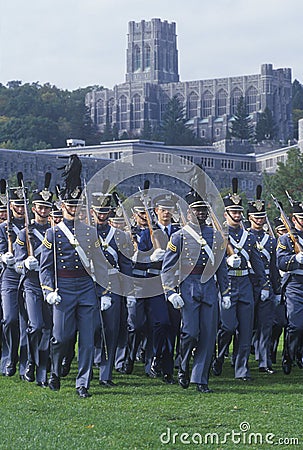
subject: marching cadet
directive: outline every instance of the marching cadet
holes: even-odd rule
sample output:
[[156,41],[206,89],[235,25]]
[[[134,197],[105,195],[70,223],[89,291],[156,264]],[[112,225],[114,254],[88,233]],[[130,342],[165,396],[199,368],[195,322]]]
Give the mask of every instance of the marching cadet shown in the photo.
[[303,331],[303,237],[303,203],[295,200],[292,207],[292,222],[294,226],[294,233],[288,226],[288,233],[278,237],[277,254],[277,264],[279,269],[284,272],[282,280],[282,290],[285,298],[288,324],[286,328],[285,347],[282,358],[282,366],[283,370],[286,375],[290,374],[292,369],[292,365],[296,360],[297,352],[300,347]]
[[8,195],[10,217],[0,225],[0,255],[3,266],[1,280],[1,292],[3,316],[3,345],[1,363],[1,368],[3,375],[10,377],[15,374],[18,360],[18,350],[20,345],[19,362],[19,369],[20,377],[24,376],[27,357],[26,335],[25,330],[26,324],[24,315],[20,313],[18,290],[20,275],[16,273],[15,269],[14,244],[17,236],[20,231],[25,225],[25,207],[26,189],[23,185],[22,175],[20,171],[18,179],[19,186],[15,187],[9,188]]
[[146,369],[150,377],[154,378],[162,376],[165,383],[170,384],[174,384],[173,374],[174,364],[174,347],[177,333],[180,326],[180,312],[168,305],[163,290],[160,277],[162,264],[163,259],[169,238],[172,234],[178,230],[179,226],[172,224],[172,216],[176,205],[177,197],[171,194],[160,194],[153,201],[157,220],[154,229],[147,228],[142,232],[138,246],[138,250],[144,254],[146,259],[145,270],[137,269],[132,271],[134,275],[148,279],[147,292],[144,292],[144,298],[139,298],[138,303],[143,301],[142,305],[146,315],[150,327],[146,353],[148,353],[149,344],[152,344],[150,355],[146,354]]
[[40,281],[45,299],[53,308],[53,327],[50,345],[51,363],[51,371],[49,381],[49,388],[57,392],[60,388],[62,361],[74,337],[76,330],[78,331],[78,373],[76,379],[76,391],[80,398],[86,398],[90,396],[89,390],[92,369],[94,346],[94,318],[97,305],[97,299],[94,280],[107,286],[107,275],[105,262],[100,247],[100,243],[95,228],[89,226],[78,219],[77,212],[81,203],[81,162],[76,155],[72,155],[64,172],[66,178],[64,187],[62,191],[62,206],[63,220],[53,227],[48,229],[44,238],[40,261]]
[[32,252],[29,252],[27,229],[22,229],[18,235],[15,245],[16,271],[21,274],[21,278],[20,283],[24,292],[28,323],[27,328],[27,334],[29,355],[24,377],[26,381],[31,382],[35,381],[35,370],[37,386],[43,387],[47,387],[47,367],[49,356],[49,345],[52,322],[50,307],[44,300],[39,278],[39,262],[42,249],[42,243],[46,231],[50,226],[48,219],[52,206],[52,193],[49,189],[51,174],[46,172],[44,186],[42,190],[37,190],[33,192],[32,205],[32,211],[34,214],[34,222],[30,225],[31,245]]
[[269,223],[267,220],[267,214],[265,208],[265,202],[261,200],[262,188],[259,184],[256,189],[256,200],[248,202],[248,219],[251,223],[250,232],[256,237],[256,245],[264,265],[270,291],[269,297],[262,301],[261,296],[261,289],[258,283],[254,284],[254,274],[251,275],[251,280],[253,284],[255,304],[254,317],[255,315],[255,331],[253,341],[256,359],[259,364],[259,372],[269,374],[276,373],[272,368],[271,353],[271,339],[275,308],[276,304],[276,298],[280,299],[281,288],[280,277],[276,264],[276,238],[272,235],[264,231],[264,225]]
[[96,333],[101,343],[101,355],[94,361],[100,366],[99,381],[100,386],[114,387],[115,383],[112,380],[112,375],[118,341],[121,316],[121,312],[125,298],[127,305],[135,304],[136,300],[133,294],[132,273],[131,259],[133,252],[132,244],[129,235],[125,232],[115,227],[109,225],[108,221],[112,213],[111,198],[111,194],[105,193],[93,193],[92,204],[93,220],[96,226],[99,239],[104,256],[107,262],[108,277],[109,283],[108,288],[105,286],[97,287],[97,293],[100,300],[100,312]]
[[218,376],[221,374],[224,361],[224,356],[234,334],[237,333],[237,347],[234,351],[234,360],[235,378],[245,381],[251,381],[250,372],[248,364],[252,338],[254,314],[254,304],[253,289],[249,274],[249,269],[252,268],[254,272],[254,282],[260,286],[260,291],[261,301],[265,301],[269,296],[269,289],[263,263],[256,245],[256,238],[251,232],[244,230],[241,226],[243,207],[241,198],[238,194],[238,182],[237,178],[233,178],[232,183],[233,193],[223,198],[225,209],[224,216],[227,221],[229,242],[235,252],[228,256],[226,260],[228,267],[228,272],[231,289],[230,293],[231,301],[231,307],[228,309],[221,309],[220,316],[220,322],[218,334],[218,354],[213,363],[212,368],[214,375]]
[[[182,322],[180,340],[180,357],[181,361],[178,373],[178,381],[181,387],[185,389],[189,387],[190,382],[195,384],[199,393],[209,393],[213,392],[208,385],[209,373],[217,331],[219,298],[218,285],[224,307],[228,308],[230,304],[228,275],[225,259],[225,250],[222,237],[213,227],[206,225],[208,210],[207,204],[193,189],[185,198],[189,205],[188,216],[189,222],[171,236],[163,262],[162,271],[162,282],[168,301],[176,308],[181,308]],[[189,372],[190,358],[195,347],[191,376]]]

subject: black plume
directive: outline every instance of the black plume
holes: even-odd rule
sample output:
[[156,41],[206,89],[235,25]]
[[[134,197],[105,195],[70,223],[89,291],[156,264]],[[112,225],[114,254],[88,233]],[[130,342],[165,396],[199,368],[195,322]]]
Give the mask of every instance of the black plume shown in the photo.
[[45,177],[44,188],[47,189],[49,188],[52,175],[50,172],[47,172],[45,175]]
[[2,195],[6,194],[6,181],[5,179],[1,179],[0,182],[0,194]]
[[120,200],[118,195],[117,192],[114,191],[112,194],[112,196],[117,207],[118,205],[119,207]]
[[233,194],[237,194],[238,192],[238,178],[232,178],[232,192]]
[[259,200],[261,199],[262,191],[262,187],[261,185],[257,185],[256,188],[256,199]]
[[73,192],[76,188],[81,186],[81,179],[80,177],[82,169],[82,164],[80,158],[76,154],[72,154],[69,158],[67,163],[64,167],[64,170],[61,176],[64,180],[62,189],[60,193],[62,197],[69,193]]
[[23,174],[22,172],[18,172],[17,175],[18,186],[22,187],[23,183]]

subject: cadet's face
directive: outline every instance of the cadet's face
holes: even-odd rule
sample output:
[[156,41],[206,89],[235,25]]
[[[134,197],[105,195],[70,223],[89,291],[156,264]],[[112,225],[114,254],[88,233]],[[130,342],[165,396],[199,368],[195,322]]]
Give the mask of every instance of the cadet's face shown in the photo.
[[226,212],[225,211],[224,216],[228,225],[231,226],[238,226],[242,219],[242,211],[238,210],[228,210],[228,212]]
[[74,220],[76,215],[77,210],[77,206],[66,205],[64,202],[62,205],[62,209],[63,217],[68,220]]
[[292,218],[293,224],[294,222],[295,228],[296,228],[301,231],[303,230],[303,217],[301,217],[297,215],[294,214]]
[[160,207],[156,207],[155,210],[156,214],[158,218],[159,223],[166,225],[170,223],[172,218],[172,214],[173,210],[170,208]]
[[10,206],[11,209],[14,217],[20,219],[24,218],[25,212],[25,210],[24,205],[17,205],[13,203],[11,203]]
[[260,230],[264,227],[263,226],[266,222],[266,217],[257,217],[253,215],[251,215],[250,214],[249,219],[251,223],[251,226],[253,229]]
[[147,224],[146,212],[138,212],[134,214],[134,217],[137,224],[141,227],[145,227]]
[[208,213],[207,208],[203,207],[198,207],[196,208],[190,208],[190,215],[192,215],[192,217],[197,219],[200,224],[205,223],[206,219],[207,219]]
[[48,218],[49,215],[51,211],[51,208],[46,206],[37,204],[37,205],[32,208],[33,212],[38,214],[38,216],[45,219]]
[[2,222],[6,221],[7,217],[7,212],[5,211],[0,211],[0,223],[4,223]]
[[94,213],[95,222],[100,225],[101,225],[107,222],[109,218],[110,213],[108,212],[99,213],[95,212]]

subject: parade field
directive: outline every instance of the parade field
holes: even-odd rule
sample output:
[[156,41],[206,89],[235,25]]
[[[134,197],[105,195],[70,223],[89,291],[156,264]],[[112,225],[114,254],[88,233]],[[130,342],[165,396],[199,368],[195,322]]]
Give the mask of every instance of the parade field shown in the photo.
[[296,366],[288,377],[284,375],[281,368],[277,366],[277,373],[270,375],[259,373],[255,362],[251,361],[252,382],[245,382],[233,379],[233,372],[227,359],[221,377],[211,375],[209,385],[215,392],[211,394],[198,394],[192,385],[186,391],[177,385],[165,385],[161,379],[152,380],[145,376],[142,364],[137,361],[133,375],[114,374],[114,380],[118,385],[113,388],[99,386],[97,372],[91,384],[91,398],[81,399],[76,395],[74,381],[76,370],[75,363],[70,374],[63,381],[60,392],[53,392],[46,388],[37,387],[35,383],[22,382],[17,375],[10,378],[4,377],[0,378],[1,396],[1,417],[0,448],[7,449],[131,449],[181,449],[190,448],[235,449],[303,448],[302,421],[302,372]]

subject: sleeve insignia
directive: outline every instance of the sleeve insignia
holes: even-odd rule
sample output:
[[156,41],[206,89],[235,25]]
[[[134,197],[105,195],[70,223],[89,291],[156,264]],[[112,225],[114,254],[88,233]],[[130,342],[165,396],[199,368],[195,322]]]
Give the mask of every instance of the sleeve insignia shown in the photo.
[[176,252],[177,251],[177,247],[170,241],[169,240],[167,248],[173,252]]
[[283,250],[287,249],[286,248],[286,246],[282,244],[280,240],[279,239],[277,247],[282,249]]
[[42,242],[42,243],[46,248],[50,250],[52,247],[52,243],[48,241],[46,237],[45,237]]
[[23,246],[25,245],[25,242],[22,241],[18,238],[20,237],[17,237],[16,242],[18,245]]

